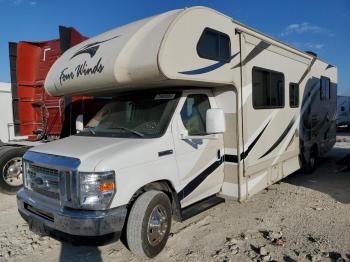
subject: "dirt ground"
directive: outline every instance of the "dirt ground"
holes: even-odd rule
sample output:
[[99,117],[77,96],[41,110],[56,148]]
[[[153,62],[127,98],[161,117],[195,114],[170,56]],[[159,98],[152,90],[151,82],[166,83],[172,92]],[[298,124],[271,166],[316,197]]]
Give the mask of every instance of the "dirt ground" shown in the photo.
[[[321,159],[319,168],[313,175],[307,175],[300,172],[293,174],[279,183],[271,186],[244,203],[240,203],[230,200],[191,218],[183,223],[173,223],[170,238],[164,250],[154,261],[310,261],[350,261],[350,170],[345,168],[345,164],[336,164],[341,159],[350,154],[350,132],[341,132],[338,137],[336,145],[326,158]],[[0,215],[0,261],[141,261],[125,248],[120,241],[98,246],[80,246],[73,245],[67,242],[61,242],[49,237],[39,237],[29,231],[27,226],[17,212],[15,196],[0,195],[1,206]]]

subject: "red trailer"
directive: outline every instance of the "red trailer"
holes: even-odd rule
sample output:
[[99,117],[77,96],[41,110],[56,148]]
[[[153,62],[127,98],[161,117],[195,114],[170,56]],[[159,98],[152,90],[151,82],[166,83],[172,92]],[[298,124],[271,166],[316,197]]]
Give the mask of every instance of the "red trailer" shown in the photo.
[[74,29],[61,26],[59,28],[59,39],[39,42],[27,42],[23,41],[16,43],[9,43],[9,50],[11,74],[12,111],[13,119],[10,123],[0,121],[0,125],[7,125],[7,134],[0,135],[0,191],[7,193],[14,193],[22,186],[21,169],[21,157],[27,149],[39,143],[43,143],[68,136],[75,133],[75,122],[78,115],[84,115],[84,119],[87,120],[95,114],[105,102],[105,98],[83,97],[52,97],[45,93],[44,86],[45,78],[49,70],[58,57],[69,48],[87,39]]

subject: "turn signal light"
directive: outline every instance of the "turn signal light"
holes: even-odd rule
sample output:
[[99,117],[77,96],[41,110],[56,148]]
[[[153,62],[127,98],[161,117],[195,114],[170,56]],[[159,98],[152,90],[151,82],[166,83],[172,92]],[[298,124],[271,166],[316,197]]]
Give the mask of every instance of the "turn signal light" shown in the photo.
[[99,190],[102,192],[109,191],[113,191],[115,188],[115,183],[104,183],[99,186]]

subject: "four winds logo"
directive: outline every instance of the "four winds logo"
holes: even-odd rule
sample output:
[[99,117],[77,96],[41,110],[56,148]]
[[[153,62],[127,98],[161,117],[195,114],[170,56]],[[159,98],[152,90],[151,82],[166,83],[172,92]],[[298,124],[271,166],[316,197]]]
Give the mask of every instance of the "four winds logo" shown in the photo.
[[[74,79],[74,78],[78,78],[81,76],[93,75],[97,73],[101,73],[103,71],[104,67],[102,63],[102,57],[99,59],[95,65],[91,66],[89,66],[86,60],[82,63],[76,66],[74,70],[69,70],[69,67],[64,68],[61,72],[60,75],[59,80],[61,87],[63,83],[63,82]],[[80,48],[69,60],[73,59],[73,58],[83,54],[87,54],[92,58],[94,57],[101,44],[116,38],[120,37],[120,35],[118,35],[102,41],[100,41],[94,42],[86,45]]]
[[98,41],[93,43],[88,44],[79,49],[70,59],[70,60],[75,57],[77,56],[85,53],[90,55],[90,58],[92,58],[96,53],[101,44],[111,40],[119,37],[121,35],[117,35],[117,36],[112,37],[108,39],[102,41]]

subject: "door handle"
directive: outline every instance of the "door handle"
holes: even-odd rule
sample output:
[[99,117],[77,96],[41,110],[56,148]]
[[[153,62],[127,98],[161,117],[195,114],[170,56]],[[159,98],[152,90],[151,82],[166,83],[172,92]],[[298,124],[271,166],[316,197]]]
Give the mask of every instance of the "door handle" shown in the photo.
[[171,149],[169,150],[167,150],[158,152],[158,156],[160,157],[173,154],[173,150]]

